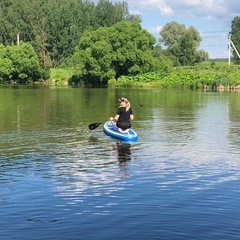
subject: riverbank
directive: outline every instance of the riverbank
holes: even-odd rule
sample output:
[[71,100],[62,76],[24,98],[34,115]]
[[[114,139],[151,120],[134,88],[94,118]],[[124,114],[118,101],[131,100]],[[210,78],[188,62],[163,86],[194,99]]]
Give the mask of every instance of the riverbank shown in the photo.
[[172,68],[170,72],[156,72],[150,73],[134,76],[123,76],[117,80],[111,79],[109,82],[109,87],[139,87],[170,88],[197,89],[227,89],[231,90],[236,89],[240,89],[240,66],[236,65],[229,66],[227,63],[222,63],[214,64],[207,63],[194,66]]
[[[216,90],[240,90],[240,65],[231,65],[229,66],[228,62],[215,62],[205,62],[194,66],[180,67],[176,67],[169,70],[169,69],[156,72],[152,72],[144,74],[140,74],[135,76],[123,76],[118,79],[110,79],[108,82],[108,87],[113,88],[170,88],[193,89]],[[67,69],[51,69],[50,78],[51,79],[47,82],[51,85],[72,85],[72,78],[74,74],[74,70],[70,68]]]

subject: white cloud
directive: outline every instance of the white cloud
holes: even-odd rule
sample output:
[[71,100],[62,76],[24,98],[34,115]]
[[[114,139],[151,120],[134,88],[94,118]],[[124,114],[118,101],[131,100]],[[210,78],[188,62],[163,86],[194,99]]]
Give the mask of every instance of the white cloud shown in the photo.
[[156,37],[157,35],[159,38],[159,33],[161,30],[163,26],[158,26],[154,27],[146,28],[148,29],[146,30]]
[[160,12],[164,15],[173,15],[174,13],[171,7],[165,6],[159,6],[159,8]]
[[153,9],[158,10],[163,15],[172,15],[177,14],[181,15],[188,14],[209,19],[214,19],[222,21],[226,20],[231,21],[235,16],[239,15],[240,7],[239,0],[227,0],[229,1],[223,0],[148,0],[150,1],[142,0],[127,0],[129,6],[136,8]]
[[141,12],[138,10],[129,10],[129,13],[135,15],[141,15]]
[[[231,22],[235,16],[240,16],[240,4],[239,0],[147,0],[123,0],[128,3],[129,9],[135,13],[135,9],[139,13],[145,10],[152,10],[159,11],[160,14],[164,16],[182,15],[186,15],[186,14],[207,19],[214,19],[223,22],[227,22],[225,21]],[[119,2],[119,0],[109,0],[112,2]],[[93,0],[94,2],[98,2],[98,0]]]

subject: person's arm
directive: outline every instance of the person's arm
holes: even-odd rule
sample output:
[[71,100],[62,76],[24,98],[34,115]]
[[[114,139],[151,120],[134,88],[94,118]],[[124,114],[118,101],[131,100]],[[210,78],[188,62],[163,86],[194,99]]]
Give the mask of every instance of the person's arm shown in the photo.
[[133,112],[131,108],[130,109],[130,120],[132,121],[134,118]]
[[119,115],[117,114],[116,113],[115,117],[110,117],[110,121],[117,121],[119,119]]

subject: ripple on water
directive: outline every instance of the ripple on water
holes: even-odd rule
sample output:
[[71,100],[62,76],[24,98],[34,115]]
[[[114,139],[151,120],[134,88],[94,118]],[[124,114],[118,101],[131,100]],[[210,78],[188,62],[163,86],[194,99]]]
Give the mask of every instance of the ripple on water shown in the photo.
[[[109,138],[100,132],[95,134],[86,134],[75,129],[53,130],[49,129],[41,132],[30,131],[21,134],[13,133],[8,136],[4,135],[0,173],[1,195],[0,200],[2,225],[5,230],[4,236],[15,236],[13,229],[21,230],[24,235],[32,233],[43,238],[48,237],[61,239],[65,232],[72,233],[69,239],[81,236],[86,239],[95,239],[98,234],[102,239],[114,238],[120,237],[129,238],[134,236],[140,239],[156,239],[159,235],[164,239],[176,238],[189,239],[197,233],[200,240],[211,236],[216,239],[220,239],[215,236],[229,236],[223,228],[236,232],[239,220],[238,201],[238,185],[240,177],[239,170],[238,150],[228,147],[232,144],[224,142],[226,135],[208,138],[209,134],[205,131],[195,132],[188,124],[173,122],[160,124],[155,123],[149,131],[140,128],[138,132],[140,136],[138,142],[131,144],[120,143]],[[173,125],[178,125],[179,131],[172,131]],[[224,219],[229,219],[229,223],[225,222]]]

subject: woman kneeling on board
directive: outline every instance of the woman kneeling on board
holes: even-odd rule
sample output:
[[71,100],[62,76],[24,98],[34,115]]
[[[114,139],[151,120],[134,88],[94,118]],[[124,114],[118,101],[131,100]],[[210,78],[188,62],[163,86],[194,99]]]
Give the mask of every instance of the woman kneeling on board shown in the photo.
[[120,105],[115,116],[116,117],[110,117],[110,121],[116,121],[116,125],[118,129],[119,132],[128,132],[128,131],[131,127],[131,122],[134,118],[133,111],[132,113],[131,105],[127,98],[122,97],[124,98],[119,99]]

